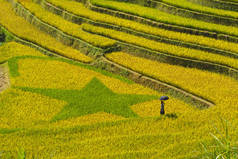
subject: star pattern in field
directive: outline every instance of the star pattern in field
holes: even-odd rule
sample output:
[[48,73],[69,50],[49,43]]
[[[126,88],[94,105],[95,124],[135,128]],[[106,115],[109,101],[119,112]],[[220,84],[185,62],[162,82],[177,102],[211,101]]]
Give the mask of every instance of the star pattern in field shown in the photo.
[[154,95],[147,95],[125,94],[119,94],[115,93],[108,88],[97,78],[93,78],[86,86],[79,90],[67,90],[44,88],[46,89],[39,88],[17,87],[22,90],[34,93],[38,93],[56,99],[66,101],[67,103],[59,113],[55,115],[52,121],[63,120],[70,118],[82,116],[99,112],[104,112],[124,117],[126,118],[131,117],[138,117],[138,115],[131,110],[130,106],[140,103],[152,100],[159,98]]

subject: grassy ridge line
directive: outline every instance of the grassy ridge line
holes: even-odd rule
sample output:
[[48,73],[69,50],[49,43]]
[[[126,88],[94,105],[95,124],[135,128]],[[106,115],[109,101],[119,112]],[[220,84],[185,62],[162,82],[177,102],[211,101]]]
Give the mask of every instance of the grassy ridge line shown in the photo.
[[173,55],[190,59],[194,59],[199,60],[206,62],[209,62],[226,66],[233,68],[237,71],[235,68],[238,68],[238,63],[236,59],[229,58],[222,56],[218,55],[191,49],[181,47],[157,42],[143,38],[116,31],[99,27],[92,26],[84,23],[83,28],[87,31],[101,35],[103,35],[122,42],[127,43],[138,46],[155,51],[161,52],[162,53],[169,54]]
[[[196,29],[200,31],[207,31],[207,33],[205,34],[212,36],[211,32],[213,32],[213,36],[217,37],[219,39],[224,39],[233,40],[237,39],[238,34],[238,30],[236,27],[226,26],[219,25],[205,22],[182,17],[173,15],[158,11],[158,10],[133,4],[113,1],[101,0],[91,0],[94,6],[91,6],[91,9],[104,13],[111,14],[115,16],[119,16],[126,19],[132,19],[139,22],[154,25],[157,23],[155,22],[161,22],[163,24],[170,24],[172,28],[179,27],[177,28],[185,27],[182,29],[188,29],[191,33],[193,32],[189,29]],[[98,6],[100,7],[94,7],[96,6],[94,5]]]
[[224,1],[210,0],[188,0],[191,2],[199,4],[204,6],[213,7],[220,9],[228,10],[233,11],[238,11],[238,4],[233,2]]
[[[46,34],[38,30],[25,21],[24,19],[17,16],[16,16],[9,3],[6,2],[2,0],[0,1],[1,3],[0,8],[3,12],[0,12],[0,24],[4,29],[7,32],[11,33],[15,40],[35,48],[49,54],[52,52],[65,57],[85,62],[91,62],[92,60],[91,58],[83,54],[76,50],[61,44],[61,43],[57,41],[53,38]],[[9,14],[4,14],[4,13],[8,13]]]
[[[209,107],[214,106],[214,103],[202,97],[187,91],[175,85],[174,84],[159,80],[148,75],[145,75],[139,71],[126,67],[115,62],[113,60],[106,57],[102,57],[102,63],[106,64],[109,67],[105,67],[106,70],[115,73],[123,75],[137,83],[141,84],[152,89],[166,93],[170,94],[171,96],[176,97],[186,102],[194,105],[199,108],[205,108]],[[102,67],[102,66],[95,64],[98,68]],[[122,72],[126,72],[126,74],[124,73]]]
[[[66,19],[76,23],[79,22],[81,25],[81,21],[98,26],[102,26],[104,27],[113,29],[144,37],[150,39],[171,43],[182,45],[188,47],[220,53],[228,54],[232,57],[236,57],[230,52],[237,52],[238,48],[237,44],[228,42],[227,41],[217,40],[201,36],[197,36],[183,33],[175,32],[148,26],[135,22],[115,17],[112,18],[112,16],[95,12],[92,11],[86,8],[80,3],[75,2],[67,0],[63,2],[55,0],[48,0],[47,2],[44,0],[40,3],[44,8],[48,10],[65,18]],[[218,49],[212,49],[216,47]],[[226,50],[225,52],[221,50]]]

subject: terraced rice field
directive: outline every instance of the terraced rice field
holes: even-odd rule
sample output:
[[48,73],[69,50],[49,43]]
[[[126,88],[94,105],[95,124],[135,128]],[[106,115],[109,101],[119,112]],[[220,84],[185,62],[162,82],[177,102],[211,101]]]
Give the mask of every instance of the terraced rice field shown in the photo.
[[[238,155],[237,149],[230,148],[238,146],[237,126],[238,120],[238,29],[236,23],[238,14],[234,7],[229,9],[229,2],[238,6],[238,1],[219,1],[209,0],[209,4],[205,5],[203,0],[151,0],[145,1],[89,0],[82,1],[74,0],[0,0],[0,33],[4,39],[0,45],[0,158],[33,158],[118,159],[162,159],[215,158],[219,157],[236,159]],[[165,101],[165,114],[161,114],[161,96],[168,96],[169,100]],[[215,147],[218,140],[221,146]],[[227,128],[224,120],[230,124]]]

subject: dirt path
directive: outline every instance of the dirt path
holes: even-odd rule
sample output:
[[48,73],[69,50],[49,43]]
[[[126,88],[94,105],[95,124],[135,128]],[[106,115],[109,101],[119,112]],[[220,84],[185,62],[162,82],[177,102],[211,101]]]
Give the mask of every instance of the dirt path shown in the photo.
[[8,71],[4,65],[0,65],[0,92],[1,92],[6,89],[10,86],[10,82],[8,74]]

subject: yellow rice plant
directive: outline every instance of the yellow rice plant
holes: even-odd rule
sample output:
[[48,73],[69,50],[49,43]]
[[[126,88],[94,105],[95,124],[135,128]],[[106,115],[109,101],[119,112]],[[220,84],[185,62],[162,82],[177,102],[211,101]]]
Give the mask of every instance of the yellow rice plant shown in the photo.
[[0,17],[0,24],[6,28],[8,29],[8,31],[16,35],[17,36],[30,41],[44,47],[61,55],[81,61],[85,62],[89,62],[93,60],[92,59],[76,50],[64,45],[48,35],[40,31],[27,22],[22,18],[18,16],[17,17],[12,9],[10,4],[5,1],[1,0],[0,3],[1,1],[0,10],[1,8]]
[[[136,148],[135,152],[146,151],[148,149],[156,151],[162,150],[170,144],[177,142],[181,143],[190,140],[196,140],[205,136],[209,130],[207,123],[203,122],[207,119],[206,112],[203,116],[204,111],[200,111],[191,107],[176,99],[172,98],[166,103],[166,111],[169,113],[175,113],[179,116],[177,120],[166,118],[159,119],[153,118],[146,118],[152,116],[158,116],[160,102],[156,101],[146,102],[132,106],[132,109],[143,118],[125,120],[120,122],[123,118],[109,114],[103,113],[98,113],[73,119],[51,123],[49,122],[50,118],[62,108],[67,103],[34,93],[25,92],[13,89],[10,89],[0,94],[0,98],[4,106],[0,105],[0,112],[1,128],[26,128],[23,132],[9,134],[0,138],[0,145],[5,150],[12,151],[18,147],[24,147],[28,156],[49,157],[56,151],[55,158],[64,158],[68,157],[75,158],[107,154],[116,154],[125,153]],[[35,59],[25,59],[19,61],[19,69],[20,77],[17,77],[14,86],[23,86],[48,88],[52,88],[73,89],[81,89],[80,83],[90,75],[95,76],[99,79],[109,88],[117,93],[150,94],[163,95],[159,93],[135,84],[127,84],[117,79],[105,76],[93,71],[73,66],[64,62]],[[49,76],[49,72],[59,78],[57,82],[51,75],[52,83],[47,83],[47,76]],[[115,121],[110,125],[93,125],[97,122],[110,122]],[[84,128],[76,130],[78,125],[89,125]],[[73,129],[63,129],[66,127],[76,127]],[[41,83],[35,84],[41,79]],[[27,80],[28,84],[21,79]],[[62,85],[64,81],[66,86]],[[75,76],[69,75],[74,74]]]
[[91,19],[95,21],[104,22],[115,25],[128,28],[150,34],[164,37],[172,39],[180,40],[185,42],[189,42],[210,47],[214,47],[216,48],[234,52],[238,53],[238,45],[235,43],[225,41],[221,40],[217,40],[212,38],[202,36],[194,35],[178,32],[171,31],[163,29],[153,27],[136,22],[133,21],[120,18],[109,15],[96,12],[91,10],[87,8],[81,3],[76,2],[71,0],[63,0],[65,1],[57,0],[47,0],[47,2],[49,2],[54,5],[57,6],[77,15]]
[[[206,129],[187,130],[183,131],[181,127],[180,133],[170,127],[178,123],[177,121],[168,119],[161,121],[145,120],[139,121],[131,121],[127,123],[108,127],[92,126],[86,131],[66,130],[56,131],[51,129],[39,130],[32,133],[28,132],[18,136],[17,133],[9,134],[7,138],[3,138],[0,140],[9,146],[4,148],[11,151],[19,147],[23,147],[28,155],[36,155],[40,158],[53,156],[56,158],[73,158],[92,157],[97,158],[106,154],[105,159],[107,155],[122,155],[131,152],[133,157],[133,152],[148,152],[152,152],[154,156],[157,152],[163,152],[172,142],[176,146],[183,143],[187,143],[194,140],[201,136],[196,136],[198,132],[202,132]],[[162,129],[160,125],[165,125],[165,123],[169,124]],[[143,134],[144,130],[147,134]],[[139,156],[146,159],[142,155]],[[0,143],[1,147],[4,144]],[[201,133],[199,134],[203,135],[205,134]]]
[[115,9],[123,12],[130,13],[146,18],[148,18],[157,21],[182,26],[199,29],[212,31],[225,34],[238,36],[238,30],[236,27],[230,26],[220,25],[206,22],[197,20],[190,18],[185,18],[180,16],[172,15],[171,14],[160,11],[157,9],[141,6],[134,4],[122,2],[113,1],[105,0],[92,0],[91,2],[97,5],[98,6]]
[[221,9],[213,8],[204,6],[194,3],[190,2],[187,0],[162,0],[162,1],[167,3],[170,4],[180,7],[193,10],[201,12],[209,13],[215,15],[213,14],[220,16],[225,16],[233,18],[238,18],[238,13],[234,11],[225,10]]
[[59,112],[66,103],[63,101],[61,101],[54,99],[41,95],[34,93],[25,92],[11,88],[3,92],[0,97],[1,101],[0,111],[1,113],[0,120],[1,122],[0,127],[3,128],[10,128],[8,129],[17,128],[21,128],[34,127],[35,125],[39,125],[43,124],[48,121],[53,117],[55,113]]
[[[47,88],[55,89],[76,90],[80,90],[95,77],[99,79],[105,86],[114,92],[120,94],[138,94],[162,96],[163,94],[137,84],[129,84],[122,81],[102,74],[98,72],[56,60],[49,60],[26,58],[28,59],[20,59],[18,63],[18,70],[20,75],[11,79],[11,83],[13,87]],[[95,114],[74,118],[63,121],[58,121],[55,123],[50,124],[50,119],[61,110],[63,106],[67,104],[66,102],[47,97],[34,93],[20,91],[20,90],[11,89],[1,94],[1,99],[5,105],[1,111],[4,115],[1,119],[3,124],[8,123],[9,128],[30,127],[42,127],[46,126],[57,127],[73,127],[73,126],[89,124],[105,121],[120,120],[125,118],[118,116],[100,112]],[[154,100],[152,101],[138,104],[133,106],[132,110],[140,116],[143,117],[153,117],[159,115],[160,107],[160,100]],[[166,111],[170,113],[174,112],[182,115],[184,109],[188,112],[198,111],[197,110],[177,99],[171,97],[171,99],[167,104],[179,107],[175,112],[175,107],[171,107]],[[27,115],[35,105],[38,108],[33,110],[31,115]],[[9,111],[15,117],[7,118]],[[20,106],[22,111],[20,111],[16,108]],[[43,116],[36,116],[37,113]],[[20,101],[24,99],[24,103]],[[5,106],[9,108],[5,110]],[[40,112],[44,110],[46,112]]]
[[[171,83],[203,97],[209,99],[217,105],[213,107],[215,108],[208,109],[214,111],[220,111],[226,114],[233,110],[235,111],[237,108],[237,103],[236,105],[238,99],[234,97],[236,97],[238,92],[236,91],[238,86],[237,81],[229,77],[210,72],[204,71],[199,70],[191,68],[186,68],[179,66],[171,65],[154,61],[149,60],[137,57],[121,52],[109,54],[106,56],[113,61],[120,64],[128,67],[139,72],[149,75],[166,82]],[[143,65],[140,64],[143,63]]]
[[[18,89],[11,88],[0,94],[0,148],[6,152],[12,152],[21,147],[25,150],[28,158],[117,158],[150,158],[158,154],[169,151],[174,152],[176,158],[191,153],[197,147],[197,143],[208,138],[211,126],[211,122],[216,125],[218,124],[216,120],[218,115],[230,120],[238,118],[237,106],[238,100],[238,81],[225,76],[209,72],[165,64],[136,57],[121,52],[106,55],[111,60],[143,73],[183,88],[193,93],[213,101],[216,105],[212,108],[205,110],[198,110],[191,107],[183,102],[171,97],[166,103],[166,109],[167,113],[175,113],[179,118],[173,119],[159,116],[160,101],[155,100],[138,104],[132,106],[132,110],[138,114],[142,118],[130,119],[124,119],[121,117],[101,112],[94,114],[58,122],[54,123],[50,123],[50,119],[67,104],[65,101],[58,100],[35,93],[25,92]],[[95,71],[60,61],[28,58],[30,59],[20,59],[18,63],[20,76],[11,78],[12,87],[54,88],[59,89],[82,89],[92,78],[97,77],[107,87],[116,93],[141,94],[145,94],[161,96],[162,94],[136,84],[129,84],[114,78],[107,76]],[[3,128],[8,129],[18,128],[15,133],[3,134]],[[8,156],[3,152],[2,158]],[[1,3],[0,7],[5,3]],[[233,121],[237,124],[237,120]]]
[[59,16],[56,15],[43,9],[43,8],[35,3],[31,2],[24,1],[20,3],[28,9],[31,13],[44,22],[51,25],[68,34],[74,36],[87,42],[95,46],[102,47],[112,46],[115,42],[115,41],[101,36],[95,35],[82,31],[80,26],[78,25],[65,20]]
[[0,46],[0,61],[5,61],[12,57],[19,56],[27,55],[38,56],[45,56],[45,55],[41,53],[30,47],[14,42],[10,42],[8,43],[7,43],[2,46]]
[[183,57],[188,57],[194,59],[218,63],[227,65],[233,67],[238,68],[238,64],[237,59],[231,58],[225,56],[219,55],[213,53],[192,49],[164,43],[158,42],[144,38],[117,31],[110,29],[104,29],[106,28],[91,26],[93,25],[84,24],[83,27],[84,29],[94,33],[101,34],[106,36],[126,43],[133,44],[139,46],[141,46],[145,48],[153,50]]

